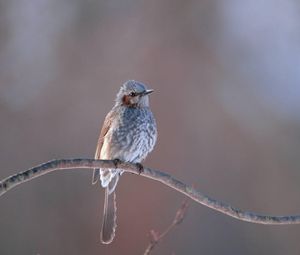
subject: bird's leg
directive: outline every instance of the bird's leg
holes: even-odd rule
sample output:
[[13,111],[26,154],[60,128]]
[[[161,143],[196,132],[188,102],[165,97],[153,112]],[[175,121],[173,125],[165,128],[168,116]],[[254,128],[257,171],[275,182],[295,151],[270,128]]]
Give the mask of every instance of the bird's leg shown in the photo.
[[140,163],[135,163],[135,164],[138,169],[140,175],[144,170],[144,168],[142,164]]
[[113,159],[113,161],[115,168],[118,168],[118,166],[121,162],[121,160],[117,158],[115,159]]

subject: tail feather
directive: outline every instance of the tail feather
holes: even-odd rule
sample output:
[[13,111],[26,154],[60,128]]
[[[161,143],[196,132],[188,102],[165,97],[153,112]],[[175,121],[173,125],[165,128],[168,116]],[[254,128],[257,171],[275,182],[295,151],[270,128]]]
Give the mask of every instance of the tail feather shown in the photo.
[[[109,186],[111,182],[114,183],[114,178],[119,172],[120,174],[120,170],[114,169],[95,169],[93,170],[92,183],[93,185],[97,183],[100,179],[101,180],[101,184],[104,188]],[[109,189],[114,189],[115,187],[111,188]]]
[[111,243],[114,238],[117,225],[116,222],[116,209],[117,211],[116,202],[116,195],[114,191],[112,192],[109,191],[109,187],[108,187],[106,188],[105,189],[105,194],[104,211],[102,227],[101,234],[101,239],[102,243],[107,244]]
[[116,202],[116,196],[115,189],[119,179],[119,170],[113,169],[94,169],[92,182],[93,184],[100,180],[102,185],[105,189],[104,210],[103,214],[103,218],[101,234],[100,238],[102,243],[107,244],[111,243],[113,240],[115,235],[115,231],[117,226],[116,221],[116,209],[117,211]]
[[100,178],[100,169],[95,169],[93,170],[92,185],[93,185],[97,183]]
[[105,187],[109,187],[109,190],[114,190],[118,180],[118,170],[116,169],[100,169],[100,178],[102,187],[107,188]]

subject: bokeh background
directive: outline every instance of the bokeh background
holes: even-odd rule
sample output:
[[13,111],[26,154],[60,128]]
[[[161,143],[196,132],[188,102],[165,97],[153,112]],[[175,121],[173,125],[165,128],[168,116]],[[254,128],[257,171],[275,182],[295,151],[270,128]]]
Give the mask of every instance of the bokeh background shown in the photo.
[[[145,1],[123,0],[98,1],[94,0],[7,0],[0,2],[0,141],[1,179],[54,158],[93,157],[99,132],[105,115],[112,106],[115,95],[123,82],[129,79],[140,80],[156,91],[151,97],[151,106],[158,122],[159,138],[156,148],[145,162],[147,166],[163,170],[196,187],[205,193],[243,209],[262,213],[279,215],[300,213],[300,114],[300,2],[295,0],[203,0],[199,1],[163,0]],[[103,190],[98,186],[91,186],[92,171],[76,169],[49,174],[22,185],[0,198],[0,254],[142,254],[148,243],[150,229],[162,231],[172,220],[183,199],[182,195],[154,181],[126,174],[122,178],[117,190],[118,206],[118,227],[115,241],[109,246],[102,245],[99,240],[103,201]],[[152,253],[154,254],[299,254],[300,226],[267,226],[251,224],[235,220],[192,202],[186,218]]]

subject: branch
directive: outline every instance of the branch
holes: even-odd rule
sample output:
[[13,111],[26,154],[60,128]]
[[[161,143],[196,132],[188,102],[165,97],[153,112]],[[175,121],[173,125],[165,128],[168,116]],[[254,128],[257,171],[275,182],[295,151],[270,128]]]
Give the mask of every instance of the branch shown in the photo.
[[160,234],[157,232],[153,230],[150,231],[150,236],[151,240],[144,253],[144,255],[148,255],[154,248],[173,228],[181,223],[185,217],[189,206],[187,199],[183,201],[181,206],[180,207],[177,211],[175,217],[173,221],[165,230],[162,234]]
[[118,168],[127,172],[143,176],[160,182],[185,195],[195,201],[210,208],[237,219],[240,220],[253,223],[275,225],[300,224],[300,215],[286,216],[276,216],[262,215],[252,212],[243,211],[221,201],[215,200],[187,185],[168,174],[155,169],[145,168],[141,169],[140,165],[112,160],[77,159],[62,159],[60,160],[54,160],[32,168],[28,170],[9,177],[0,182],[0,196],[7,192],[9,190],[20,184],[45,174],[58,170],[77,168]]

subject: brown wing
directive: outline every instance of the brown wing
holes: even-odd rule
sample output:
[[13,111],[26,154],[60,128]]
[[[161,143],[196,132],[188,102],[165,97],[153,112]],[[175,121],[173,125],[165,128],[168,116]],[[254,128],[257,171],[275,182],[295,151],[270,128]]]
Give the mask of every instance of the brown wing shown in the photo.
[[[103,144],[105,135],[106,135],[111,126],[113,118],[114,112],[112,111],[110,111],[107,115],[104,121],[100,134],[98,141],[96,150],[94,158],[96,159],[100,159],[101,151]],[[92,184],[96,184],[100,177],[100,170],[98,169],[94,169],[93,173]]]

